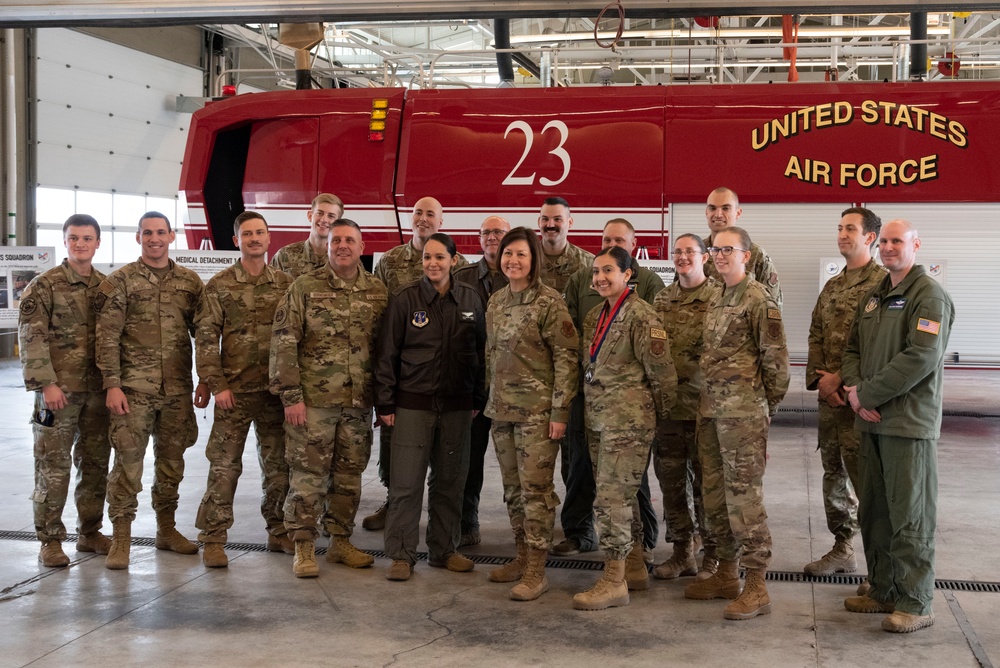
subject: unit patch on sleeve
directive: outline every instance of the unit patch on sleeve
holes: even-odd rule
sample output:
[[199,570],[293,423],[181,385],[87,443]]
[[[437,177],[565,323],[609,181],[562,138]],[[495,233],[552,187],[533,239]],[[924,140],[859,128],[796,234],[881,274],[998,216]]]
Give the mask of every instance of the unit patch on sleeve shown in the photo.
[[940,322],[934,321],[924,318],[918,318],[917,331],[924,332],[935,335],[939,335],[940,329]]
[[24,316],[31,316],[37,309],[37,301],[31,297],[21,299],[20,306],[20,313]]

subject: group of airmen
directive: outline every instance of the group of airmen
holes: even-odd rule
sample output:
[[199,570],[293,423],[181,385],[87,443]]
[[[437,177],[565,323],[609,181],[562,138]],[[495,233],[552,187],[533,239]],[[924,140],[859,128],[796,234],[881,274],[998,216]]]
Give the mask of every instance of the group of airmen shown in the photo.
[[[250,210],[235,218],[234,237],[241,259],[206,283],[167,256],[175,233],[165,215],[148,211],[138,223],[139,259],[106,276],[91,265],[102,232],[95,218],[77,213],[63,227],[67,259],[29,284],[20,301],[19,343],[26,390],[34,392],[35,486],[31,497],[43,566],[67,566],[62,512],[76,465],[77,551],[103,553],[108,569],[127,569],[146,449],[152,435],[155,467],[151,494],[157,525],[155,548],[196,555],[200,548],[176,529],[175,515],[186,450],[198,439],[194,409],[215,401],[207,488],[195,519],[206,567],[227,567],[226,542],[247,433],[255,426],[268,550],[293,554],[294,575],[317,577],[315,544],[321,532],[330,536],[327,561],[361,569],[375,560],[350,542],[373,441],[373,407],[381,417],[378,472],[390,496],[362,525],[373,532],[385,528],[392,495],[392,427],[377,399],[378,336],[387,307],[425,273],[426,244],[442,227],[440,202],[427,196],[413,206],[411,240],[383,254],[371,275],[362,267],[363,233],[334,194],[321,194],[311,203],[309,238],[282,248],[267,262],[270,238],[265,218]],[[600,514],[631,514],[631,536],[600,540],[615,568],[607,567],[601,585],[585,593],[583,610],[628,604],[615,587],[646,589],[659,526],[645,478],[650,456],[660,485],[670,558],[651,569],[657,579],[695,576],[683,593],[693,599],[729,598],[725,618],[746,619],[771,612],[765,577],[772,555],[762,487],[770,423],[789,386],[789,371],[778,274],[770,257],[736,223],[742,212],[736,192],[717,187],[706,200],[707,237],[684,234],[671,242],[677,278],[670,286],[635,260],[636,232],[627,219],[612,218],[603,229],[602,248],[628,251],[628,290],[649,306],[645,353],[670,365],[670,387],[641,412],[630,399],[627,376],[584,417],[583,386],[590,383],[603,303],[595,257],[567,240],[573,217],[564,198],[545,199],[538,220],[541,283],[560,298],[553,336],[580,345],[571,387],[562,388],[558,408],[549,398],[553,440],[562,440],[563,542],[532,545],[560,557],[596,549],[595,521],[606,533],[621,525]],[[812,576],[856,571],[855,536],[863,537],[870,577],[844,605],[853,612],[888,613],[882,628],[903,633],[931,625],[936,490],[935,446],[941,423],[941,367],[955,309],[947,293],[914,262],[920,239],[908,221],[881,222],[871,210],[853,206],[839,220],[837,240],[847,267],[823,287],[810,323],[807,386],[818,391],[824,507],[835,547],[803,570]],[[492,420],[476,410],[470,429],[468,467],[453,544],[437,549],[442,568],[472,570],[457,548],[481,542],[478,511]],[[601,425],[616,421],[649,422],[651,437],[629,477],[625,505],[607,511]],[[509,283],[497,256],[510,224],[492,215],[480,227],[481,260],[474,264],[453,252],[451,278],[476,292],[483,308]],[[524,581],[527,548],[513,562],[490,573],[491,581]],[[502,468],[515,443],[506,437],[496,445]],[[111,539],[101,533],[105,498],[113,530]],[[413,563],[402,573],[395,560],[387,577],[408,580]],[[552,493],[542,504],[553,517],[558,498]],[[492,395],[489,415],[505,413]],[[872,258],[877,243],[884,267]],[[193,351],[199,382],[192,379]]]

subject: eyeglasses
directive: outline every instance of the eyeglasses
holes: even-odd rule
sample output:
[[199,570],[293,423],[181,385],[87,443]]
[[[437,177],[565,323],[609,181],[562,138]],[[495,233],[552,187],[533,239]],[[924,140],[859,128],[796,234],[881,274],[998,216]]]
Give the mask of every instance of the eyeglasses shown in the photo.
[[714,257],[721,253],[725,257],[729,257],[735,251],[745,252],[747,250],[741,248],[730,246],[726,246],[724,247],[710,247],[707,249],[710,255]]
[[506,231],[501,229],[489,229],[480,231],[480,236],[486,238],[491,236],[501,238],[504,236]]
[[698,249],[692,249],[676,249],[671,252],[674,257],[692,257],[702,252]]

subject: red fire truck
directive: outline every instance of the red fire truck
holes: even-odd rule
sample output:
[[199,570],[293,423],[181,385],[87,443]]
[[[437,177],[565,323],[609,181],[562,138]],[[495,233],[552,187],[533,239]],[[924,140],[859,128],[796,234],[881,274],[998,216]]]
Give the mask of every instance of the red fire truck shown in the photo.
[[262,211],[272,225],[272,249],[307,236],[306,210],[317,192],[332,192],[344,199],[347,216],[362,224],[368,252],[383,251],[408,239],[410,207],[422,196],[435,196],[445,208],[443,231],[453,234],[461,251],[479,252],[476,231],[486,215],[499,214],[516,224],[534,225],[544,197],[565,196],[574,216],[573,241],[592,250],[599,246],[600,229],[609,218],[622,216],[632,221],[651,257],[664,257],[673,204],[703,202],[709,190],[723,184],[737,191],[743,203],[807,203],[978,202],[1000,200],[1000,85],[995,81],[900,83],[842,83],[466,90],[344,89],[248,94],[210,104],[193,116],[180,183],[190,209],[189,246],[232,249],[232,221],[244,208]]

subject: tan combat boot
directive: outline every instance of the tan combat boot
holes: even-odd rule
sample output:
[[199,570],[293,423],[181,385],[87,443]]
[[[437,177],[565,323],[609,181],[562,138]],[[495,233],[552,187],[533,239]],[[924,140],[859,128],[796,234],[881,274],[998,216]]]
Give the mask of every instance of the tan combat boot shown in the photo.
[[736,599],[740,595],[741,589],[739,577],[739,566],[736,560],[729,561],[719,560],[718,569],[712,576],[688,585],[684,591],[684,596],[689,599],[702,600],[710,600],[716,598]]
[[385,528],[388,505],[388,497],[373,514],[365,517],[362,522],[362,526],[365,530],[374,531],[382,530]]
[[113,532],[112,543],[105,561],[106,568],[113,570],[119,570],[128,569],[130,557],[131,533],[131,521],[124,519],[118,519],[113,522]]
[[510,599],[520,601],[530,601],[538,598],[549,589],[550,585],[545,575],[545,564],[549,551],[530,548],[527,552],[525,572],[519,583],[510,590]]
[[86,552],[107,555],[110,549],[112,541],[106,536],[97,531],[87,534],[80,534],[77,539],[76,548],[77,552]]
[[285,533],[280,535],[274,535],[268,534],[266,542],[266,549],[271,552],[284,552],[282,553],[293,555],[295,551],[294,542],[289,534]]
[[692,576],[698,574],[698,568],[695,556],[693,541],[689,540],[681,542],[675,542],[672,557],[654,568],[652,573],[655,578],[664,580],[675,579],[682,576]]
[[858,565],[854,550],[853,541],[837,539],[832,550],[819,559],[806,565],[803,570],[807,574],[813,576],[827,576],[842,572],[847,573],[856,572]]
[[488,579],[493,582],[513,582],[522,578],[525,574],[527,563],[527,547],[523,536],[515,536],[516,548],[516,555],[515,559],[508,563],[489,571],[488,575]]
[[573,608],[580,610],[600,610],[612,607],[629,605],[630,599],[628,588],[625,582],[625,560],[612,560],[608,559],[605,563],[605,570],[602,576],[591,589],[575,595],[573,599]]
[[362,568],[370,566],[374,563],[374,558],[370,555],[353,546],[348,537],[344,536],[334,536],[326,554],[326,561],[330,563],[343,563],[352,568]]
[[308,578],[317,577],[319,573],[319,568],[315,558],[315,546],[314,541],[308,540],[295,540],[295,553],[293,563],[293,574],[299,578]]
[[751,569],[747,571],[746,582],[742,592],[739,597],[726,606],[724,610],[724,618],[731,620],[746,620],[761,615],[769,614],[771,610],[769,595],[766,588],[765,577],[766,573],[765,569]]
[[641,590],[647,590],[649,587],[649,573],[647,565],[644,560],[643,547],[641,542],[634,542],[633,547],[629,553],[625,561],[625,579],[628,590],[632,591]]
[[217,542],[208,542],[204,543],[203,556],[203,562],[206,567],[211,568],[224,568],[228,566],[229,561],[224,549],[224,544]]
[[713,546],[706,546],[704,549],[704,554],[700,568],[696,575],[696,580],[699,581],[705,580],[713,576],[717,571],[719,567],[719,560],[717,556],[717,548]]
[[162,511],[157,513],[157,530],[154,544],[157,549],[171,551],[179,554],[192,555],[198,553],[198,546],[186,538],[176,530],[173,511]]
[[43,566],[50,568],[54,568],[65,567],[69,565],[70,560],[61,547],[61,542],[57,540],[50,540],[42,543],[38,559]]

